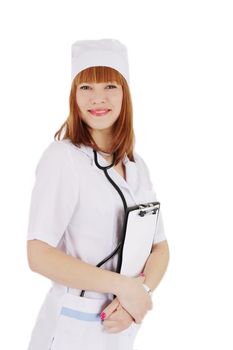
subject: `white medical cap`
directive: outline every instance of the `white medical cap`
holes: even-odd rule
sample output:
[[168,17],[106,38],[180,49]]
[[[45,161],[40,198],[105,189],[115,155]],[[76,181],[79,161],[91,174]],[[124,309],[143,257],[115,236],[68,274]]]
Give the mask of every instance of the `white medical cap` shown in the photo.
[[89,67],[98,66],[104,66],[111,67],[115,69],[122,74],[128,83],[129,85],[129,69],[127,49],[121,42],[115,39],[100,39],[98,40],[81,40],[77,41],[72,44],[71,55],[71,81],[81,71]]

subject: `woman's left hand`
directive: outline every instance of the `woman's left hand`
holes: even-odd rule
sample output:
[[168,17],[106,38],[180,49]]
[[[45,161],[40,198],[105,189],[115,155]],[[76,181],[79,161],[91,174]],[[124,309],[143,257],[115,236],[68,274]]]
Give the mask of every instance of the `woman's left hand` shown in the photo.
[[122,307],[117,297],[101,312],[106,314],[105,318],[103,321],[103,325],[105,330],[109,333],[117,333],[127,329],[134,320],[130,314]]

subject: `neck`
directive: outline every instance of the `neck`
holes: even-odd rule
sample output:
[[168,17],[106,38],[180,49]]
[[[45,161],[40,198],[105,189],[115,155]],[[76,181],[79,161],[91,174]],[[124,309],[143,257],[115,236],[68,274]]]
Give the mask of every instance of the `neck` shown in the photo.
[[100,148],[103,155],[109,156],[112,154],[110,153],[112,134],[108,132],[110,131],[100,130],[93,130],[92,135],[93,138],[98,147]]

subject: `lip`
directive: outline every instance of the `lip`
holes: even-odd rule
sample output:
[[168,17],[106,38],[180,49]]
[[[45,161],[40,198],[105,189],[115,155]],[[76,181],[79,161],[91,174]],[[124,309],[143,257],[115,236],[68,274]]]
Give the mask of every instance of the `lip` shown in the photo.
[[97,116],[101,116],[105,115],[110,111],[111,111],[110,109],[106,109],[102,108],[103,109],[92,109],[88,110],[92,115]]

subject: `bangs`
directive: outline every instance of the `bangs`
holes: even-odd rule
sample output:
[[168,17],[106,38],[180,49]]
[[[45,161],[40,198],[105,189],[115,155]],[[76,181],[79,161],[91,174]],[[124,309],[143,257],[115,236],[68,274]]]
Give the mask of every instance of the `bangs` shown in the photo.
[[111,82],[115,82],[118,84],[123,85],[125,80],[125,79],[118,71],[113,68],[104,66],[96,66],[94,67],[90,67],[83,70],[75,77],[75,82],[78,86],[78,84],[90,82],[91,83],[100,83]]
[[87,124],[83,120],[77,104],[77,88],[79,84],[92,83],[107,83],[118,84],[122,86],[123,96],[121,110],[117,119],[112,128],[112,140],[110,152],[116,152],[116,157],[115,164],[118,164],[119,161],[124,158],[126,152],[131,161],[135,161],[134,158],[133,152],[135,141],[133,126],[133,111],[130,90],[127,81],[119,71],[111,67],[103,66],[95,66],[84,69],[77,74],[72,81],[69,99],[69,114],[66,120],[55,134],[54,138],[70,139],[75,146],[82,144],[92,147],[97,151],[101,149],[96,143]]

